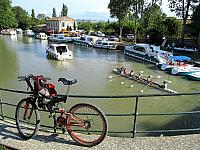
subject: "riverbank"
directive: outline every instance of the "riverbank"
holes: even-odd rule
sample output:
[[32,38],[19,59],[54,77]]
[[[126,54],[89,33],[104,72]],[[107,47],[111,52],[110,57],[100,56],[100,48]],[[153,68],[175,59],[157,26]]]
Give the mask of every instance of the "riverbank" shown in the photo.
[[[186,135],[166,137],[143,137],[131,138],[109,137],[109,136],[100,144],[94,147],[90,148],[92,150],[113,150],[125,150],[123,149],[130,150],[167,150],[199,150],[200,148],[199,139],[200,141],[200,134],[195,134],[193,135]],[[86,149],[88,148],[84,147],[77,145],[68,135],[65,140],[63,134],[57,134],[49,132],[45,132],[39,131],[36,137],[27,141],[20,138],[14,123],[10,122],[6,122],[0,121],[0,144],[6,145],[16,149],[27,150],[31,149],[32,150],[39,150],[41,149],[46,150],[46,149],[50,150],[59,149],[57,150],[64,149]]]

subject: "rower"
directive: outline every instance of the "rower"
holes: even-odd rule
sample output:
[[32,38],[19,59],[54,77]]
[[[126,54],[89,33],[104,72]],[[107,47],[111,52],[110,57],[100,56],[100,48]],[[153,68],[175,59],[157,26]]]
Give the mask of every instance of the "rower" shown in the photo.
[[163,82],[164,88],[165,89],[167,89],[167,82],[165,81]]
[[165,81],[164,80],[163,85],[160,85],[161,88],[166,89],[167,89],[167,82]]
[[126,68],[124,68],[124,72],[123,73],[124,75],[128,75],[128,69]]
[[133,76],[134,74],[133,70],[132,69],[128,75],[130,76]]
[[151,81],[151,76],[148,76],[146,80],[148,81],[146,82],[151,82],[152,80]]

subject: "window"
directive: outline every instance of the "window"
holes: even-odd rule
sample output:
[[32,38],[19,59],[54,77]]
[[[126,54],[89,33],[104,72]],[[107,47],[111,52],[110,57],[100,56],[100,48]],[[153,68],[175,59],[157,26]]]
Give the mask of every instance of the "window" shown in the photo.
[[63,21],[62,26],[63,27],[65,27],[65,23]]

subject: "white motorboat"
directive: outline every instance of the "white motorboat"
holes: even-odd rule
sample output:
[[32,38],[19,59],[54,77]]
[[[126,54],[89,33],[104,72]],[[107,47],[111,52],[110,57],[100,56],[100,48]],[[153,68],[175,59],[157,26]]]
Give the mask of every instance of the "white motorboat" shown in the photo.
[[39,39],[43,40],[47,40],[48,37],[47,36],[45,33],[38,33],[40,34],[36,35],[36,38]]
[[192,73],[199,72],[200,72],[200,68],[198,67],[186,66],[188,67],[178,67],[174,68],[171,70],[171,74],[176,75],[181,75],[186,76]]
[[191,58],[186,56],[170,56],[167,61],[166,63],[162,64],[160,64],[160,69],[164,71],[170,71],[174,68],[179,67],[191,67],[195,65],[191,64],[190,63]]
[[63,43],[74,42],[72,41],[77,40],[81,38],[79,37],[72,37],[66,36],[63,34],[52,34],[49,38],[48,40],[54,42]]
[[174,55],[170,52],[165,51],[159,49],[161,48],[158,46],[147,44],[136,44],[134,45],[129,45],[125,46],[124,53],[126,55],[127,55],[140,59],[153,63],[158,64],[163,64],[167,62],[168,58],[168,57]]
[[46,50],[47,57],[50,58],[58,60],[71,59],[73,59],[73,55],[72,51],[69,50],[67,45],[65,44],[50,44],[50,45]]
[[93,46],[94,47],[98,48],[111,49],[116,49],[116,42],[112,41],[104,40],[97,40]]
[[189,79],[197,81],[200,81],[200,72],[194,72],[196,73],[192,73],[187,76],[188,78]]

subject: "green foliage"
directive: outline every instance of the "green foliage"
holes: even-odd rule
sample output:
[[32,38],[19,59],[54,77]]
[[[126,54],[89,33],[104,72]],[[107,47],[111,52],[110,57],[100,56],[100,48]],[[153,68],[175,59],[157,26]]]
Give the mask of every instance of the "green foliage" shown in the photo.
[[165,26],[163,24],[164,19],[165,21],[166,15],[161,10],[160,6],[156,5],[158,4],[152,4],[154,5],[150,5],[144,10],[143,17],[142,19],[141,17],[140,32],[145,34],[146,36],[149,35],[152,40],[153,43],[157,43],[155,42],[160,40],[158,39],[162,39],[162,36],[165,34],[166,30]]
[[68,8],[64,3],[63,5],[61,13],[61,16],[67,16],[68,14]]
[[86,22],[80,22],[78,25],[79,29],[87,31],[93,30],[95,26],[95,24],[94,23]]
[[194,11],[192,17],[192,22],[191,26],[193,30],[193,32],[197,37],[200,31],[200,5],[198,5]]
[[182,24],[182,22],[174,17],[167,17],[163,22],[164,27],[165,25],[166,30],[165,35],[167,35],[169,37],[174,37],[172,36],[176,37],[179,37],[181,32]]
[[30,27],[31,23],[31,21],[27,11],[25,11],[22,7],[18,6],[16,6],[12,8],[12,10],[15,15],[16,21],[17,19],[18,27],[23,29],[24,30]]
[[37,24],[45,24],[46,22],[46,18],[45,14],[38,14],[37,17],[38,21],[37,19]]
[[52,17],[56,17],[56,9],[54,7],[53,10]]
[[17,22],[12,11],[11,4],[10,0],[0,0],[0,29],[7,28],[13,28],[17,27]]

